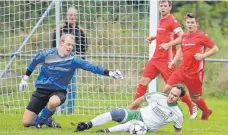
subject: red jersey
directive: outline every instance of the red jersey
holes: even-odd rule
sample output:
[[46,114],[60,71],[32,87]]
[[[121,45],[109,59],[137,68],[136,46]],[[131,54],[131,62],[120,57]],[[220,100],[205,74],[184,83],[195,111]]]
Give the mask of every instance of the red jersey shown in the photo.
[[182,30],[180,26],[179,22],[172,14],[168,16],[168,17],[160,19],[159,24],[157,29],[156,42],[156,48],[153,57],[153,59],[158,59],[164,61],[170,61],[174,58],[176,51],[176,47],[174,46],[170,47],[169,49],[165,51],[166,50],[159,49],[161,44],[163,43],[167,43],[174,39],[175,34],[176,34]]
[[181,47],[183,54],[183,58],[182,62],[180,66],[186,69],[189,74],[194,74],[199,72],[200,71],[204,69],[204,63],[205,63],[204,59],[199,61],[195,59],[194,55],[197,53],[199,53],[203,54],[206,50],[207,47],[212,48],[215,44],[210,38],[207,34],[204,33],[199,30],[195,31],[197,32],[191,33],[186,33],[182,36],[181,43]]

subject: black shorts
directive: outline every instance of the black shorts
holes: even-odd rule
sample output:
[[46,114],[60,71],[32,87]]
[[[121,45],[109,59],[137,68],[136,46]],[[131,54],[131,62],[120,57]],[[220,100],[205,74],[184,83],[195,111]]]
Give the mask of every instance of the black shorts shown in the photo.
[[25,108],[37,114],[38,115],[42,109],[46,106],[49,100],[49,98],[53,96],[54,95],[58,96],[60,98],[61,102],[61,104],[60,105],[65,102],[66,98],[66,95],[67,91],[65,90],[53,90],[43,89],[37,88],[32,95],[32,98],[31,96],[30,101],[27,107]]

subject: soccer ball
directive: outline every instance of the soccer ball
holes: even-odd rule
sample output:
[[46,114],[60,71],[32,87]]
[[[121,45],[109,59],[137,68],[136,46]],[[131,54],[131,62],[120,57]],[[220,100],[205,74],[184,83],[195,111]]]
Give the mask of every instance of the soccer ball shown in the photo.
[[147,131],[147,128],[144,122],[137,120],[135,120],[131,122],[130,129],[129,130],[131,135],[145,135]]

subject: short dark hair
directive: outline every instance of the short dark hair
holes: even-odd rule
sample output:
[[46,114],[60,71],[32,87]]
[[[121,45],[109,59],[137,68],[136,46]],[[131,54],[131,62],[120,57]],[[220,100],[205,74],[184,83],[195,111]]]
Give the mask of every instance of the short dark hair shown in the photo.
[[166,2],[170,3],[169,4],[169,7],[173,6],[172,5],[172,1],[170,0],[160,0],[159,3],[160,4]]
[[186,15],[186,19],[191,18],[193,18],[197,21],[195,22],[199,22],[197,15],[194,13],[187,13]]
[[172,87],[175,87],[181,91],[180,96],[178,97],[183,97],[186,93],[185,89],[183,85],[177,84],[179,85],[175,85]]

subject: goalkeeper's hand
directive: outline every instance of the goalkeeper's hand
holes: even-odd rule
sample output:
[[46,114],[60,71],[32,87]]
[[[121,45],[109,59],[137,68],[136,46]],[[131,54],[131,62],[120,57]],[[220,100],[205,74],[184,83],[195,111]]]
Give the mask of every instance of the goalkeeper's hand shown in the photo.
[[122,74],[119,70],[115,70],[117,71],[109,71],[109,76],[114,78],[115,79],[124,79],[123,75]]
[[28,82],[29,76],[25,75],[24,75],[19,85],[19,90],[22,92],[26,91],[28,87]]

